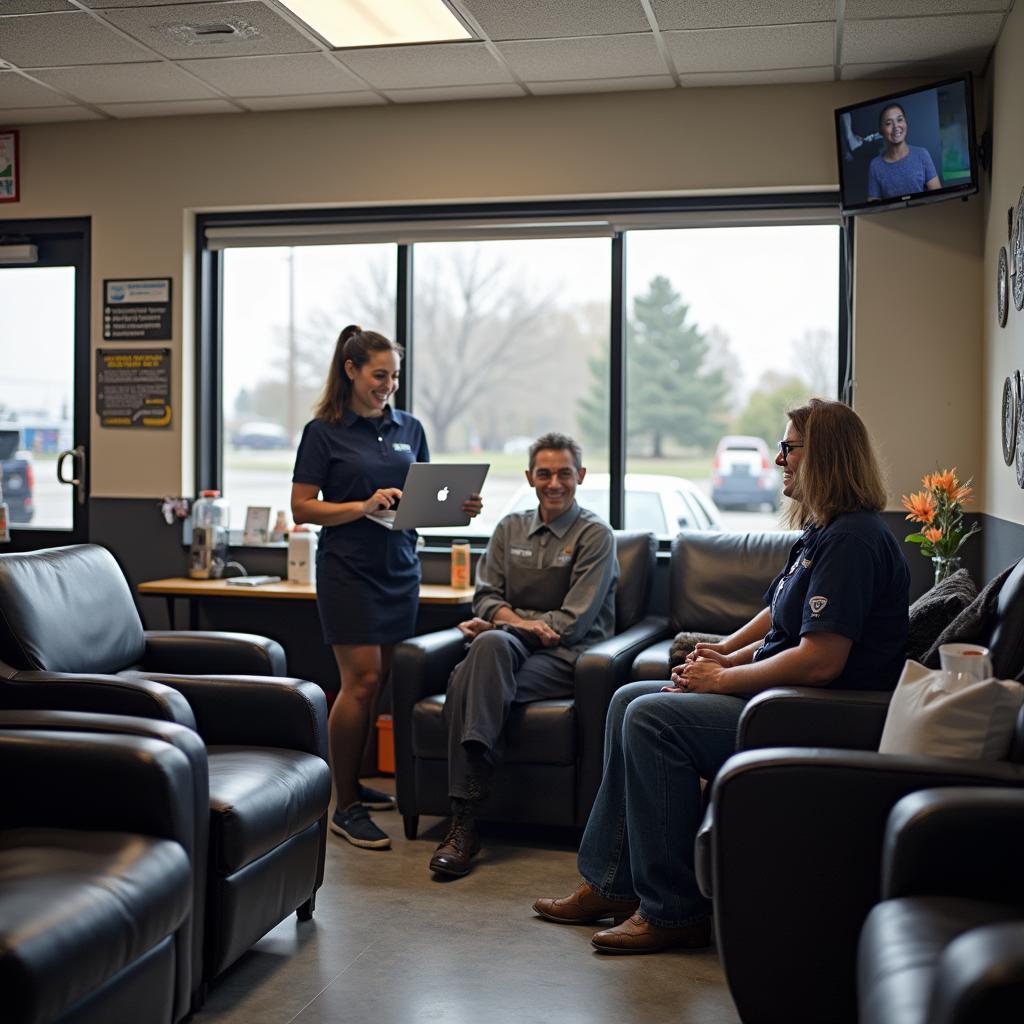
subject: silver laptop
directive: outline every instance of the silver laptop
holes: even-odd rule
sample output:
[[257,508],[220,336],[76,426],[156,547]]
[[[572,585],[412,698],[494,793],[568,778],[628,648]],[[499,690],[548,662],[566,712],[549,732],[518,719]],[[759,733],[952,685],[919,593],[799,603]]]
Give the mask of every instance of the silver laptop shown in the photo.
[[470,517],[463,512],[461,506],[470,495],[481,492],[490,464],[413,463],[410,467],[402,490],[403,494],[397,509],[374,513],[366,516],[386,528],[411,529],[423,527],[452,527],[469,525]]

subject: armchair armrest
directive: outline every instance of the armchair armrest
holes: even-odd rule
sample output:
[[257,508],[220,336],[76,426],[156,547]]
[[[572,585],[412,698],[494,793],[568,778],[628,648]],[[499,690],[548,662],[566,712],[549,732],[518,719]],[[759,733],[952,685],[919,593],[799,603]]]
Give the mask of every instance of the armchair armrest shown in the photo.
[[320,687],[310,681],[281,677],[230,675],[206,676],[179,676],[163,674],[149,677],[174,689],[186,698],[195,717],[197,730],[208,745],[234,745],[280,747],[309,753],[327,760],[327,713],[326,698]]
[[445,691],[450,673],[466,654],[464,637],[456,627],[410,638],[397,645],[393,651],[390,674],[392,690],[393,736],[395,759],[396,793],[400,809],[415,806],[412,743],[412,713],[414,705],[425,697]]
[[891,691],[830,690],[825,687],[774,687],[754,696],[744,708],[738,727],[737,750],[796,745],[844,749],[877,751],[891,697]]
[[648,680],[654,681],[661,680],[668,680],[670,675],[669,655],[672,642],[672,637],[669,632],[667,620],[662,619],[663,627],[655,641],[651,646],[638,654],[633,663],[631,675],[633,681]]
[[609,704],[615,690],[628,682],[634,659],[662,634],[665,620],[661,617],[647,617],[619,634],[586,649],[578,658],[575,667],[575,705],[578,724],[580,773],[577,794],[577,804],[583,818],[589,812],[600,784],[605,723]]
[[148,679],[109,675],[91,675],[72,673],[50,673],[39,671],[20,671],[0,681],[0,708],[15,709],[50,709],[128,715],[174,722],[195,730],[195,718],[187,700],[169,686]]
[[147,671],[180,674],[213,675],[229,674],[287,676],[286,653],[278,642],[263,636],[241,633],[213,631],[146,631],[142,668]]
[[195,813],[191,768],[184,752],[160,740],[139,736],[65,732],[58,729],[0,729],[0,777],[18,779],[18,785],[7,787],[0,812],[0,828],[47,827],[132,832],[174,840],[181,844],[193,864],[196,855],[194,827]]
[[980,1024],[1018,1019],[1021,1011],[1021,995],[1024,990],[1024,921],[990,925],[973,929],[961,935],[947,946],[939,962],[927,1020],[933,1024]]
[[883,856],[883,898],[925,895],[961,897],[1021,905],[1024,920],[1024,881],[1019,868],[1024,859],[1024,791],[970,787],[925,790],[903,797],[890,812],[885,834]]
[[855,1019],[855,963],[858,935],[868,910],[879,899],[882,843],[887,816],[898,799],[910,792],[937,786],[1024,786],[1024,766],[820,749],[776,748],[734,754],[719,773],[713,788],[712,878],[719,947],[730,989],[742,1019],[814,1024],[824,1020]]

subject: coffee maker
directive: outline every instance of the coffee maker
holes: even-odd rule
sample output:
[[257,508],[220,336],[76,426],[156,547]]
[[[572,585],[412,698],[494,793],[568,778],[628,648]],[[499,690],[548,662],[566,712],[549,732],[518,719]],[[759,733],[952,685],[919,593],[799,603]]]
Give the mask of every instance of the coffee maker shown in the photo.
[[192,516],[192,538],[188,574],[191,578],[208,579],[221,577],[228,560],[228,533],[230,521],[230,511],[228,503],[217,490],[203,490],[194,505]]

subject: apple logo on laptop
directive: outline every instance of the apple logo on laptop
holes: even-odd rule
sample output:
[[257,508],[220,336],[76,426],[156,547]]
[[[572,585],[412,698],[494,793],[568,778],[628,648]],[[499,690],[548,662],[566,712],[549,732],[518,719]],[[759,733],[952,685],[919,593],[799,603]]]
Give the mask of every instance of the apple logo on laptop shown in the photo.
[[446,501],[449,493],[449,489],[446,485],[442,489],[437,492],[437,499],[440,503]]

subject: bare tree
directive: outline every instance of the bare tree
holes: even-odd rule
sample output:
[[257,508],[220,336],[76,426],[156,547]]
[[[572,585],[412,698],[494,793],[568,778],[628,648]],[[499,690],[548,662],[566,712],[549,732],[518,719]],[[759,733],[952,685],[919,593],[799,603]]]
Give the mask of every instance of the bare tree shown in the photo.
[[829,398],[837,397],[837,334],[824,328],[806,329],[801,336],[792,341],[793,369],[807,383],[809,391],[813,395]]

